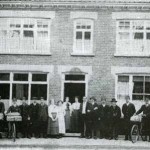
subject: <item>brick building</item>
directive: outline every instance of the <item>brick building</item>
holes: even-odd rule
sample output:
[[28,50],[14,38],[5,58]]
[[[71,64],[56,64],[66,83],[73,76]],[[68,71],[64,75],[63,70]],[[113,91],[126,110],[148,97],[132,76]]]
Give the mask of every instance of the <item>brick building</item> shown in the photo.
[[129,95],[137,107],[146,97],[150,97],[150,52],[149,48],[150,44],[150,1],[144,0],[74,0],[72,1],[66,0],[0,0],[0,94],[6,105],[6,110],[11,103],[12,97],[16,97],[19,101],[24,95],[30,104],[33,97],[44,97],[47,101],[53,97],[57,100],[63,100],[65,96],[69,96],[72,103],[74,96],[88,96],[95,96],[100,103],[100,96],[105,96],[109,102],[112,97],[116,97],[120,106],[124,101],[125,95]]

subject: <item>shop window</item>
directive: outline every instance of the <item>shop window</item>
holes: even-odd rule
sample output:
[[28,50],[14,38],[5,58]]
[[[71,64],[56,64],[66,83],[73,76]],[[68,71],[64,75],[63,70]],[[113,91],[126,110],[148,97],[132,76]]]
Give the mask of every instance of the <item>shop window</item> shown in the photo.
[[8,100],[10,96],[10,84],[4,84],[0,83],[0,93],[1,99],[7,99]]

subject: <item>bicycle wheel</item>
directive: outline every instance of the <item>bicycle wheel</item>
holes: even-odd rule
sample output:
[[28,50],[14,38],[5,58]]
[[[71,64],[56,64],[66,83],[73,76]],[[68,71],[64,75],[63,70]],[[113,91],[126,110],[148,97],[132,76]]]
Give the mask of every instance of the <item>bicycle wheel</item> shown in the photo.
[[138,139],[139,137],[139,130],[138,125],[133,125],[132,129],[131,130],[131,134],[130,132],[131,136],[131,139],[134,144]]
[[14,143],[16,139],[16,128],[15,123],[13,123],[12,128],[12,136]]

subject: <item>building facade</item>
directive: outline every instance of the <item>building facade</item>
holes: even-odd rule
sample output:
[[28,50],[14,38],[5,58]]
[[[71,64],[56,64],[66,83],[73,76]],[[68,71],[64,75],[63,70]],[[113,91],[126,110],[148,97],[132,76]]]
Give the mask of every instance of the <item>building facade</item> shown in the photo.
[[150,1],[142,0],[92,0],[88,1],[84,0],[76,0],[72,1],[66,0],[4,0],[0,0],[0,94],[7,108],[11,103],[12,98],[16,97],[19,103],[24,95],[27,99],[30,105],[34,96],[39,100],[41,96],[46,100],[53,98],[57,101],[64,100],[64,97],[69,96],[72,103],[75,96],[79,96],[80,100],[85,96],[90,97],[95,96],[100,103],[101,96],[105,96],[109,102],[114,96],[118,101],[119,106],[126,101],[124,99],[127,94],[138,108],[146,97],[150,97],[150,48]]

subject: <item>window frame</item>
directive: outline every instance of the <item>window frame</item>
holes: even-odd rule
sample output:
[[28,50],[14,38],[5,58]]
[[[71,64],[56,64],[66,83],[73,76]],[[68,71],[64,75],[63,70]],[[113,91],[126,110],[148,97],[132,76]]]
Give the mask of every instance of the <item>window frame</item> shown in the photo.
[[[93,49],[93,43],[94,27],[94,20],[92,19],[83,19],[79,18],[81,19],[75,19],[73,23],[74,26],[73,31],[73,53],[72,51],[71,55],[81,55],[94,56]],[[90,32],[91,34],[90,45],[91,47],[89,51],[87,49],[87,52],[84,48],[84,44],[85,38],[82,37],[82,51],[78,50],[77,51],[76,44],[76,40],[77,42],[76,37],[76,32],[78,32],[78,31],[82,32],[82,36],[85,35],[85,32]],[[90,23],[91,29],[87,30],[89,29],[76,29],[76,27],[77,23],[82,23],[80,24],[84,23],[85,24]]]
[[[145,79],[146,77],[150,77],[150,75],[146,74],[116,74],[116,78],[115,81],[116,79],[115,86],[116,84],[115,89],[115,96],[117,100],[118,98],[118,77],[121,76],[128,76],[129,78],[129,94],[131,101],[139,102],[139,101],[143,102],[144,101],[144,97],[146,96],[150,96],[150,92],[149,94],[145,92],[145,83],[146,83]],[[133,91],[133,79],[136,75],[136,77],[141,77],[142,76],[144,78],[143,83],[143,93],[133,93],[132,89]],[[133,100],[133,95],[139,95],[143,96],[143,99],[141,100]]]
[[[148,26],[150,26],[150,20],[134,19],[119,19],[117,20],[116,21],[116,50],[114,56],[149,56],[150,54],[150,52],[147,47],[147,44],[150,39],[147,39],[147,33],[150,33],[150,30],[147,29]],[[121,41],[129,41],[127,42],[131,45],[129,45],[129,50],[128,48],[127,52],[123,52],[121,49],[121,43],[120,45],[121,39],[119,39],[119,33],[126,33],[124,32],[129,33],[129,39],[125,40],[125,39]],[[133,34],[135,33],[143,33],[143,38],[141,42],[142,42],[141,46],[142,47],[138,49],[134,48],[134,43],[132,43],[136,40],[133,38]],[[119,29],[119,24],[121,21],[124,22],[130,22],[130,25],[128,30],[123,30]],[[140,22],[144,21],[143,22],[143,26],[144,28],[140,30],[141,29],[133,29],[133,24],[139,21]]]
[[[13,18],[7,17],[9,18],[0,18],[0,19],[7,20],[7,26],[5,27],[0,28],[1,31],[5,31],[5,29],[7,33],[6,38],[7,39],[3,38],[6,42],[5,45],[7,45],[7,42],[9,39],[10,38],[8,34],[11,31],[19,30],[20,32],[19,36],[18,37],[20,41],[18,45],[16,46],[20,48],[15,49],[13,48],[9,48],[9,46],[6,46],[5,47],[4,50],[0,51],[1,54],[22,54],[45,55],[51,55],[51,35],[50,37],[51,31],[51,19],[43,18],[16,18],[18,17]],[[23,45],[24,45],[24,40],[26,40],[26,38],[24,36],[24,31],[33,31],[33,48],[32,48],[28,50],[28,48],[25,49]],[[36,43],[40,43],[36,40],[43,40],[43,38],[39,37],[38,36],[38,31],[47,31],[48,33],[48,34],[47,38],[44,38],[44,41],[47,41],[47,49],[38,49],[39,45]],[[42,21],[40,20],[45,21],[48,23],[48,27],[46,28],[38,28],[38,21]],[[19,28],[15,27],[10,28],[11,23],[11,21],[13,25],[13,20],[20,22],[20,26]],[[33,28],[25,28],[24,25],[27,22],[33,22],[34,26]]]
[[[47,99],[46,100],[48,104],[49,94],[49,73],[47,72],[5,72],[5,73],[9,73],[10,75],[10,80],[8,81],[2,81],[1,79],[0,84],[10,84],[9,99],[8,98],[9,102],[10,106],[11,105],[13,96],[13,84],[23,84],[21,85],[27,84],[28,86],[28,97],[25,98],[28,100],[28,104],[30,104],[32,99],[31,94],[31,85],[38,85],[36,84],[42,85],[46,85],[47,87],[47,96],[46,94]],[[46,74],[47,76],[47,80],[45,81],[32,81],[32,74]],[[15,81],[14,78],[14,74],[28,74],[28,81]],[[3,72],[0,72],[0,73],[4,73]],[[6,100],[8,99],[3,99]]]

